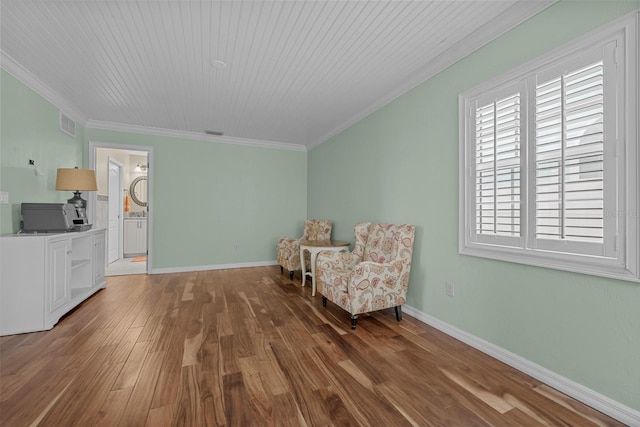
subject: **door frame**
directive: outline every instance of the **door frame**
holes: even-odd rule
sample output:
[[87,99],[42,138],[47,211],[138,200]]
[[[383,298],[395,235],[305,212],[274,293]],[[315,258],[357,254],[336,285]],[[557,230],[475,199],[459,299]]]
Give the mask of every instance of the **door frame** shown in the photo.
[[[146,274],[152,274],[153,245],[153,192],[154,173],[153,152],[153,147],[151,146],[124,144],[96,141],[89,141],[89,168],[95,170],[96,168],[97,149],[100,148],[146,152],[148,165],[147,175],[147,251]],[[95,223],[96,215],[96,192],[90,192],[87,205],[88,209],[88,216],[91,223]]]

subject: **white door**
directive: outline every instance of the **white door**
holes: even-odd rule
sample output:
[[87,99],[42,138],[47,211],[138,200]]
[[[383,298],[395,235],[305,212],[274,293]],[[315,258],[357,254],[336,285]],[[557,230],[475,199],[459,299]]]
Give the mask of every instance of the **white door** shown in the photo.
[[123,193],[121,176],[122,164],[109,158],[108,179],[108,254],[108,262],[109,264],[120,258],[121,236],[122,236],[121,223]]

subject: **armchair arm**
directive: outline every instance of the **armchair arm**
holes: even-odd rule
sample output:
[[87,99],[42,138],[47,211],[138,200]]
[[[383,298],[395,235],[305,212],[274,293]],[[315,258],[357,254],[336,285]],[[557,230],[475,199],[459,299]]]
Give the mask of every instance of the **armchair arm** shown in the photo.
[[349,251],[322,251],[318,253],[316,260],[316,267],[321,264],[334,270],[347,273],[351,271],[360,260],[360,257]]
[[277,246],[279,248],[291,248],[291,250],[295,251],[299,251],[299,248],[301,239],[296,239],[285,237],[279,239]]

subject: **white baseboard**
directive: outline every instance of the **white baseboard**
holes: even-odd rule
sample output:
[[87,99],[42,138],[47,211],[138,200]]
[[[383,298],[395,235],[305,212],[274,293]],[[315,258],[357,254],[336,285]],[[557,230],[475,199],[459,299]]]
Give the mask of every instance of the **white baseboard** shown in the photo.
[[403,305],[403,311],[421,321],[517,369],[571,397],[617,420],[630,426],[640,426],[640,412],[560,375],[494,344],[480,338],[407,305]]
[[267,266],[278,265],[277,261],[262,261],[258,262],[249,262],[229,264],[222,264],[199,266],[178,267],[158,268],[151,269],[151,274],[179,273],[184,272],[191,272],[211,270],[231,269],[244,268]]

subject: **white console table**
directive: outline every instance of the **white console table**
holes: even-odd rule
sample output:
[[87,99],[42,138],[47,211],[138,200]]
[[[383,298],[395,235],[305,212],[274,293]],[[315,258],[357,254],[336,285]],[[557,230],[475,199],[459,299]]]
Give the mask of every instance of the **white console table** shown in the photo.
[[105,228],[86,231],[52,234],[34,234],[4,235],[0,236],[0,335],[6,335],[52,329],[61,317],[97,291],[105,287]]

